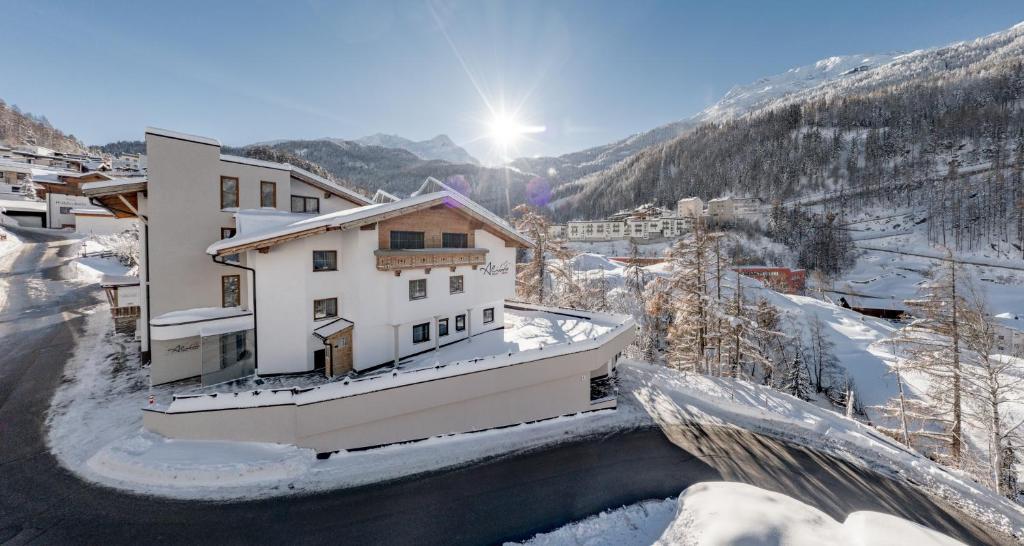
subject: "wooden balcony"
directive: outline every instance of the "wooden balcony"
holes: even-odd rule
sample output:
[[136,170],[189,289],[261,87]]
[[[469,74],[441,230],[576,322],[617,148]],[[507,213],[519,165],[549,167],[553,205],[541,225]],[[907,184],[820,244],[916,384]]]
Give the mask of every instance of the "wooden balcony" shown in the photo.
[[471,266],[475,268],[485,264],[488,250],[483,248],[429,248],[425,249],[416,249],[396,250],[384,249],[375,251],[377,269],[381,271],[395,271],[397,276],[402,270],[417,269],[424,269],[428,271],[435,267],[449,267],[453,269],[458,266]]

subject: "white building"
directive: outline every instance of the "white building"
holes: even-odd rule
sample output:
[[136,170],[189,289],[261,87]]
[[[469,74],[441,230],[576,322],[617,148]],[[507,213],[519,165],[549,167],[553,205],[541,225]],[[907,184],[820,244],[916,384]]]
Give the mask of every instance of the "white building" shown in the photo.
[[725,224],[732,223],[736,218],[736,211],[734,198],[729,197],[718,197],[707,202],[707,215],[710,221],[714,224]]
[[1019,315],[1007,312],[999,314],[994,316],[996,327],[995,331],[996,343],[996,349],[1003,354],[1011,355],[1020,357],[1024,355],[1024,319]]
[[704,204],[700,198],[696,197],[682,198],[677,203],[677,212],[678,216],[688,218],[698,218],[703,214]]
[[633,210],[619,212],[604,220],[569,221],[565,226],[552,226],[548,232],[563,234],[569,241],[603,241],[633,238],[644,239],[671,238],[681,236],[692,228],[692,218],[678,216],[670,211],[647,203]]
[[123,154],[113,158],[110,162],[110,166],[112,170],[121,173],[131,172],[144,173],[146,170],[146,156],[143,154]]
[[154,384],[198,377],[206,385],[243,377],[316,372],[328,378],[345,377],[310,389],[239,393],[234,396],[182,395],[166,406],[148,408],[143,421],[149,429],[171,437],[286,442],[326,451],[361,447],[505,425],[616,406],[605,385],[620,352],[636,336],[631,318],[514,304],[516,249],[533,244],[500,219],[462,194],[431,178],[408,199],[372,203],[355,192],[291,166],[223,155],[213,139],[154,129],[147,129],[148,180],[115,180],[86,184],[84,192],[119,216],[137,216],[143,225],[140,319],[144,347],[150,351]]
[[75,233],[85,235],[99,236],[119,234],[134,229],[136,225],[136,220],[132,218],[116,218],[113,213],[105,209],[91,206],[70,209],[70,213],[74,216]]

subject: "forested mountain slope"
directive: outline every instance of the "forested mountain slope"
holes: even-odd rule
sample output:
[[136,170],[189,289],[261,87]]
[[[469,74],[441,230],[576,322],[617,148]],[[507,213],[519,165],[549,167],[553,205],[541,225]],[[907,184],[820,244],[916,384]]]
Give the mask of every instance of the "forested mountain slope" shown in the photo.
[[1024,25],[972,42],[900,56],[885,65],[787,97],[745,117],[721,123],[707,123],[667,143],[651,147],[608,169],[557,189],[553,209],[558,218],[599,217],[629,206],[649,202],[670,205],[680,198],[695,195],[706,199],[726,194],[758,196],[769,201],[786,201],[831,192],[843,195],[840,204],[856,199],[858,205],[919,203],[928,209],[932,241],[952,241],[959,246],[981,244],[992,236],[1021,242],[1024,230],[1021,172],[1024,168],[1024,113],[1020,107],[1024,90]]
[[512,205],[526,201],[531,177],[512,168],[491,168],[473,164],[421,159],[411,152],[402,149],[365,145],[356,142],[333,139],[276,142],[270,148],[283,151],[320,165],[338,179],[371,190],[382,189],[400,196],[405,196],[418,188],[426,178],[431,176],[447,182],[496,213],[506,215],[508,210],[505,191],[509,188]]
[[72,135],[67,135],[52,126],[45,116],[23,112],[14,104],[9,105],[0,98],[0,144],[11,146],[29,144],[46,147],[56,151],[74,153],[83,153],[86,148]]

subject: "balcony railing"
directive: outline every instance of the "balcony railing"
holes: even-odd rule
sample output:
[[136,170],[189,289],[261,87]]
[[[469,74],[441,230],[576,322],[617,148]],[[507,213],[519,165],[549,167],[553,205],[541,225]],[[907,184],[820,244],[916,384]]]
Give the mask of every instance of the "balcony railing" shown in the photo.
[[414,249],[394,250],[384,249],[375,251],[377,269],[381,271],[398,271],[410,269],[427,269],[435,267],[480,266],[485,264],[488,250],[483,248],[428,248],[426,249]]

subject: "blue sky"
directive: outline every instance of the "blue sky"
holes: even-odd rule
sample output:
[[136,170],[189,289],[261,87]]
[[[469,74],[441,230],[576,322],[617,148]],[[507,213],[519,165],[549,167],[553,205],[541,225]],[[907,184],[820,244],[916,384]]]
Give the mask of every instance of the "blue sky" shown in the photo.
[[484,160],[497,160],[488,134],[489,108],[518,107],[520,121],[547,128],[519,145],[517,155],[560,154],[608,142],[693,114],[717,100],[730,87],[832,55],[913,50],[984,35],[1024,21],[1024,1],[858,1],[612,2],[498,1],[237,2],[57,2],[46,0],[0,0],[0,10],[8,20],[25,24],[5,24],[5,53],[0,54],[0,98],[47,117],[57,126],[90,144],[141,138],[144,127],[150,125],[211,136],[233,146],[277,138],[358,137],[379,131],[421,140],[443,132]]

